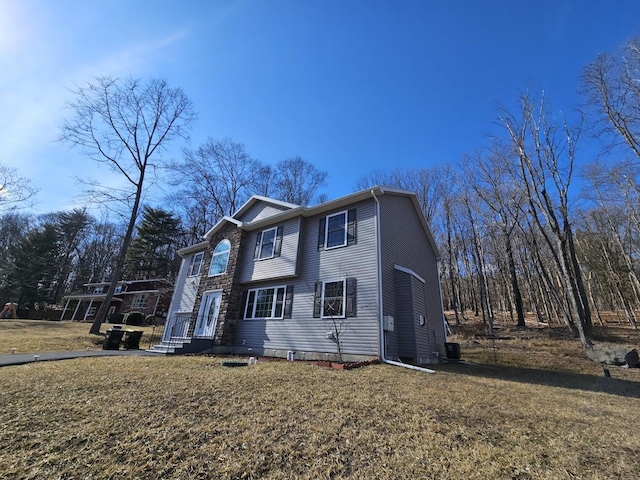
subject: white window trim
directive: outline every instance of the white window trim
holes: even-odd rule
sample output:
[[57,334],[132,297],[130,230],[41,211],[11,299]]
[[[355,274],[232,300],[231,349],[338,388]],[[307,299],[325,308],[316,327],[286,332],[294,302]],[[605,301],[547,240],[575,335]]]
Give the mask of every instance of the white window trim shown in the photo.
[[[257,260],[264,260],[273,258],[275,254],[275,248],[277,237],[277,233],[278,227],[273,227],[268,229],[267,229],[260,232],[260,239],[259,254]],[[265,257],[260,256],[262,252],[262,248],[264,236],[265,232],[266,233],[270,231],[274,231],[274,235],[273,240],[271,254],[270,256],[263,256]]]
[[97,307],[96,306],[92,306],[87,309],[87,316],[95,316],[97,309]]
[[[327,216],[325,220],[325,240],[324,242],[325,250],[329,250],[346,246],[348,241],[348,210],[344,210]],[[328,246],[329,232],[329,220],[333,217],[339,216],[344,214],[344,235],[342,244],[336,245],[330,247]]]
[[[216,250],[219,245],[226,241],[229,245],[229,249],[222,252],[215,253],[215,248],[214,250],[208,272],[208,277],[212,277],[219,276],[226,274],[231,250],[231,244],[229,240],[223,238],[216,246]],[[227,262],[226,260],[224,271],[218,273],[212,274],[211,272],[211,268],[213,265],[213,259],[217,256],[226,255],[227,255]]]
[[[323,281],[322,286],[321,311],[321,318],[325,319],[336,318],[346,318],[346,279],[333,279],[331,280]],[[341,315],[324,315],[325,297],[325,289],[327,283],[335,283],[337,282],[342,282],[343,287],[342,292],[342,308]]]
[[[142,309],[147,308],[149,297],[148,299],[148,294],[136,294],[133,299],[131,304],[131,308],[138,309]],[[138,302],[139,298],[143,300],[144,304],[142,304],[139,300]]]
[[[197,276],[199,276],[201,272],[204,254],[204,252],[196,252],[191,258],[189,266],[188,277]],[[193,267],[196,262],[195,258],[199,256],[200,256],[200,261],[198,265],[198,270],[195,274],[193,271]]]
[[[243,318],[245,320],[261,320],[284,319],[284,314],[287,290],[287,285],[280,285],[276,286],[263,287],[247,290],[247,295],[245,303],[243,307],[244,311]],[[273,315],[276,309],[278,288],[283,290],[282,312],[280,316],[258,317],[255,316],[257,305],[256,299],[260,290],[267,290],[270,289],[274,289],[274,301],[273,301],[271,314]],[[255,292],[253,307],[251,317],[247,317],[247,310],[249,306],[249,297],[251,292]]]

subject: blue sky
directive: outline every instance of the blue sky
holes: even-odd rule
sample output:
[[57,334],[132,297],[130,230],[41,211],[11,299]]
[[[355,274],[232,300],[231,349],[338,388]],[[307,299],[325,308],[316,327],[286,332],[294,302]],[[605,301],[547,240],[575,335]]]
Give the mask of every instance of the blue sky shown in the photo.
[[[229,1],[125,0],[95,1],[0,0],[0,162],[17,168],[41,189],[35,211],[42,213],[79,206],[77,177],[118,180],[76,151],[55,141],[71,89],[100,75],[166,78],[172,86],[180,86],[194,103],[200,119],[192,133],[190,146],[197,147],[207,139],[228,137],[245,144],[251,155],[269,164],[298,154],[330,174],[326,193],[332,198],[352,192],[358,179],[372,171],[424,167],[454,163],[483,144],[496,119],[498,105],[511,106],[523,90],[544,94],[556,109],[568,111],[580,101],[577,93],[581,68],[599,53],[614,51],[625,41],[640,34],[640,2],[630,0],[444,1],[354,1],[252,0]],[[168,152],[175,157],[180,155],[181,143]]]

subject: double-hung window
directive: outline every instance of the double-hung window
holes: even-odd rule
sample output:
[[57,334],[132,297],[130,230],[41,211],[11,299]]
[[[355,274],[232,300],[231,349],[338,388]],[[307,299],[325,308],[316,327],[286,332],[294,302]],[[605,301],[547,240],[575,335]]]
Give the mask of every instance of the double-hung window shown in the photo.
[[315,288],[313,316],[317,318],[333,318],[356,317],[356,278],[347,278],[343,280],[334,280],[317,282]]
[[204,252],[198,252],[191,257],[189,269],[188,276],[196,276],[200,274],[201,266],[204,254]]
[[331,282],[323,282],[322,301],[322,311],[321,318],[344,317],[345,312],[344,310],[345,304],[345,282],[342,280],[339,281]]
[[279,226],[270,228],[258,233],[254,253],[254,260],[262,260],[280,256],[282,243],[283,231],[283,226]]
[[325,248],[327,249],[345,246],[347,243],[347,212],[343,211],[326,217],[326,231]]
[[132,308],[137,309],[142,309],[147,307],[148,303],[148,295],[146,294],[139,294],[135,295],[132,301]]
[[356,243],[356,209],[352,209],[339,212],[320,218],[319,223],[318,246],[318,250],[328,250]]
[[281,286],[253,289],[247,291],[246,296],[246,302],[244,305],[244,319],[276,319],[291,318],[291,304],[292,300],[293,286]]

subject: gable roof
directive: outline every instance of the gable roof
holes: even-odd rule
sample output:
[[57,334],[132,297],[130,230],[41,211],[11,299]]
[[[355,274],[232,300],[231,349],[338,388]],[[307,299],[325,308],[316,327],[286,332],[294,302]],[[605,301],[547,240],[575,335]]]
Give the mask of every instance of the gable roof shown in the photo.
[[[182,256],[191,253],[206,249],[210,239],[220,228],[229,223],[234,224],[238,228],[249,231],[265,228],[267,226],[299,216],[310,217],[342,208],[346,208],[358,202],[387,194],[405,196],[411,199],[414,208],[429,242],[437,259],[441,258],[440,254],[423,212],[420,207],[417,195],[410,191],[378,185],[371,188],[360,191],[310,207],[304,207],[257,195],[252,196],[247,202],[236,211],[232,217],[225,216],[203,236],[204,241],[181,249],[177,252]],[[258,202],[262,202],[286,208],[284,211],[256,221],[244,223],[236,219]]]
[[275,215],[249,223],[244,223],[241,228],[248,231],[261,229],[271,224],[293,218],[297,216],[310,217],[342,208],[347,208],[355,203],[385,194],[405,196],[411,199],[414,208],[429,242],[437,259],[441,258],[440,254],[423,212],[420,207],[417,195],[413,192],[395,188],[378,185],[368,189],[355,192],[351,194],[310,207],[303,207],[299,206]]
[[216,232],[224,225],[228,223],[234,224],[238,227],[242,227],[243,223],[231,217],[223,216],[208,232],[207,231],[203,237],[206,240],[210,240],[211,236]]
[[232,216],[235,220],[240,217],[256,203],[261,202],[273,205],[280,207],[284,207],[286,210],[299,208],[301,206],[259,195],[254,195],[242,205]]

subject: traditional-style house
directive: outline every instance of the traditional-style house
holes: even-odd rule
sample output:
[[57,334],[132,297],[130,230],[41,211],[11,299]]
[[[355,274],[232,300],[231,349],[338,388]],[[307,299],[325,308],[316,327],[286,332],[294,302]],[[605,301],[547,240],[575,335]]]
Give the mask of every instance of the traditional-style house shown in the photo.
[[355,361],[378,358],[403,361],[417,365],[434,363],[445,354],[445,331],[437,264],[439,253],[414,193],[385,187],[375,187],[312,207],[303,207],[259,196],[252,197],[232,216],[221,219],[205,236],[202,242],[180,250],[183,261],[175,287],[162,342],[153,350],[169,353],[192,352],[230,353],[303,359]]
[[[117,313],[125,314],[133,311],[156,317],[160,321],[166,318],[173,291],[173,285],[166,279],[150,279],[148,280],[126,280],[118,282],[108,312],[108,316]],[[70,295],[63,297],[64,308],[60,320],[85,321],[92,321],[106,295],[110,282],[84,283],[85,292],[81,294]]]

